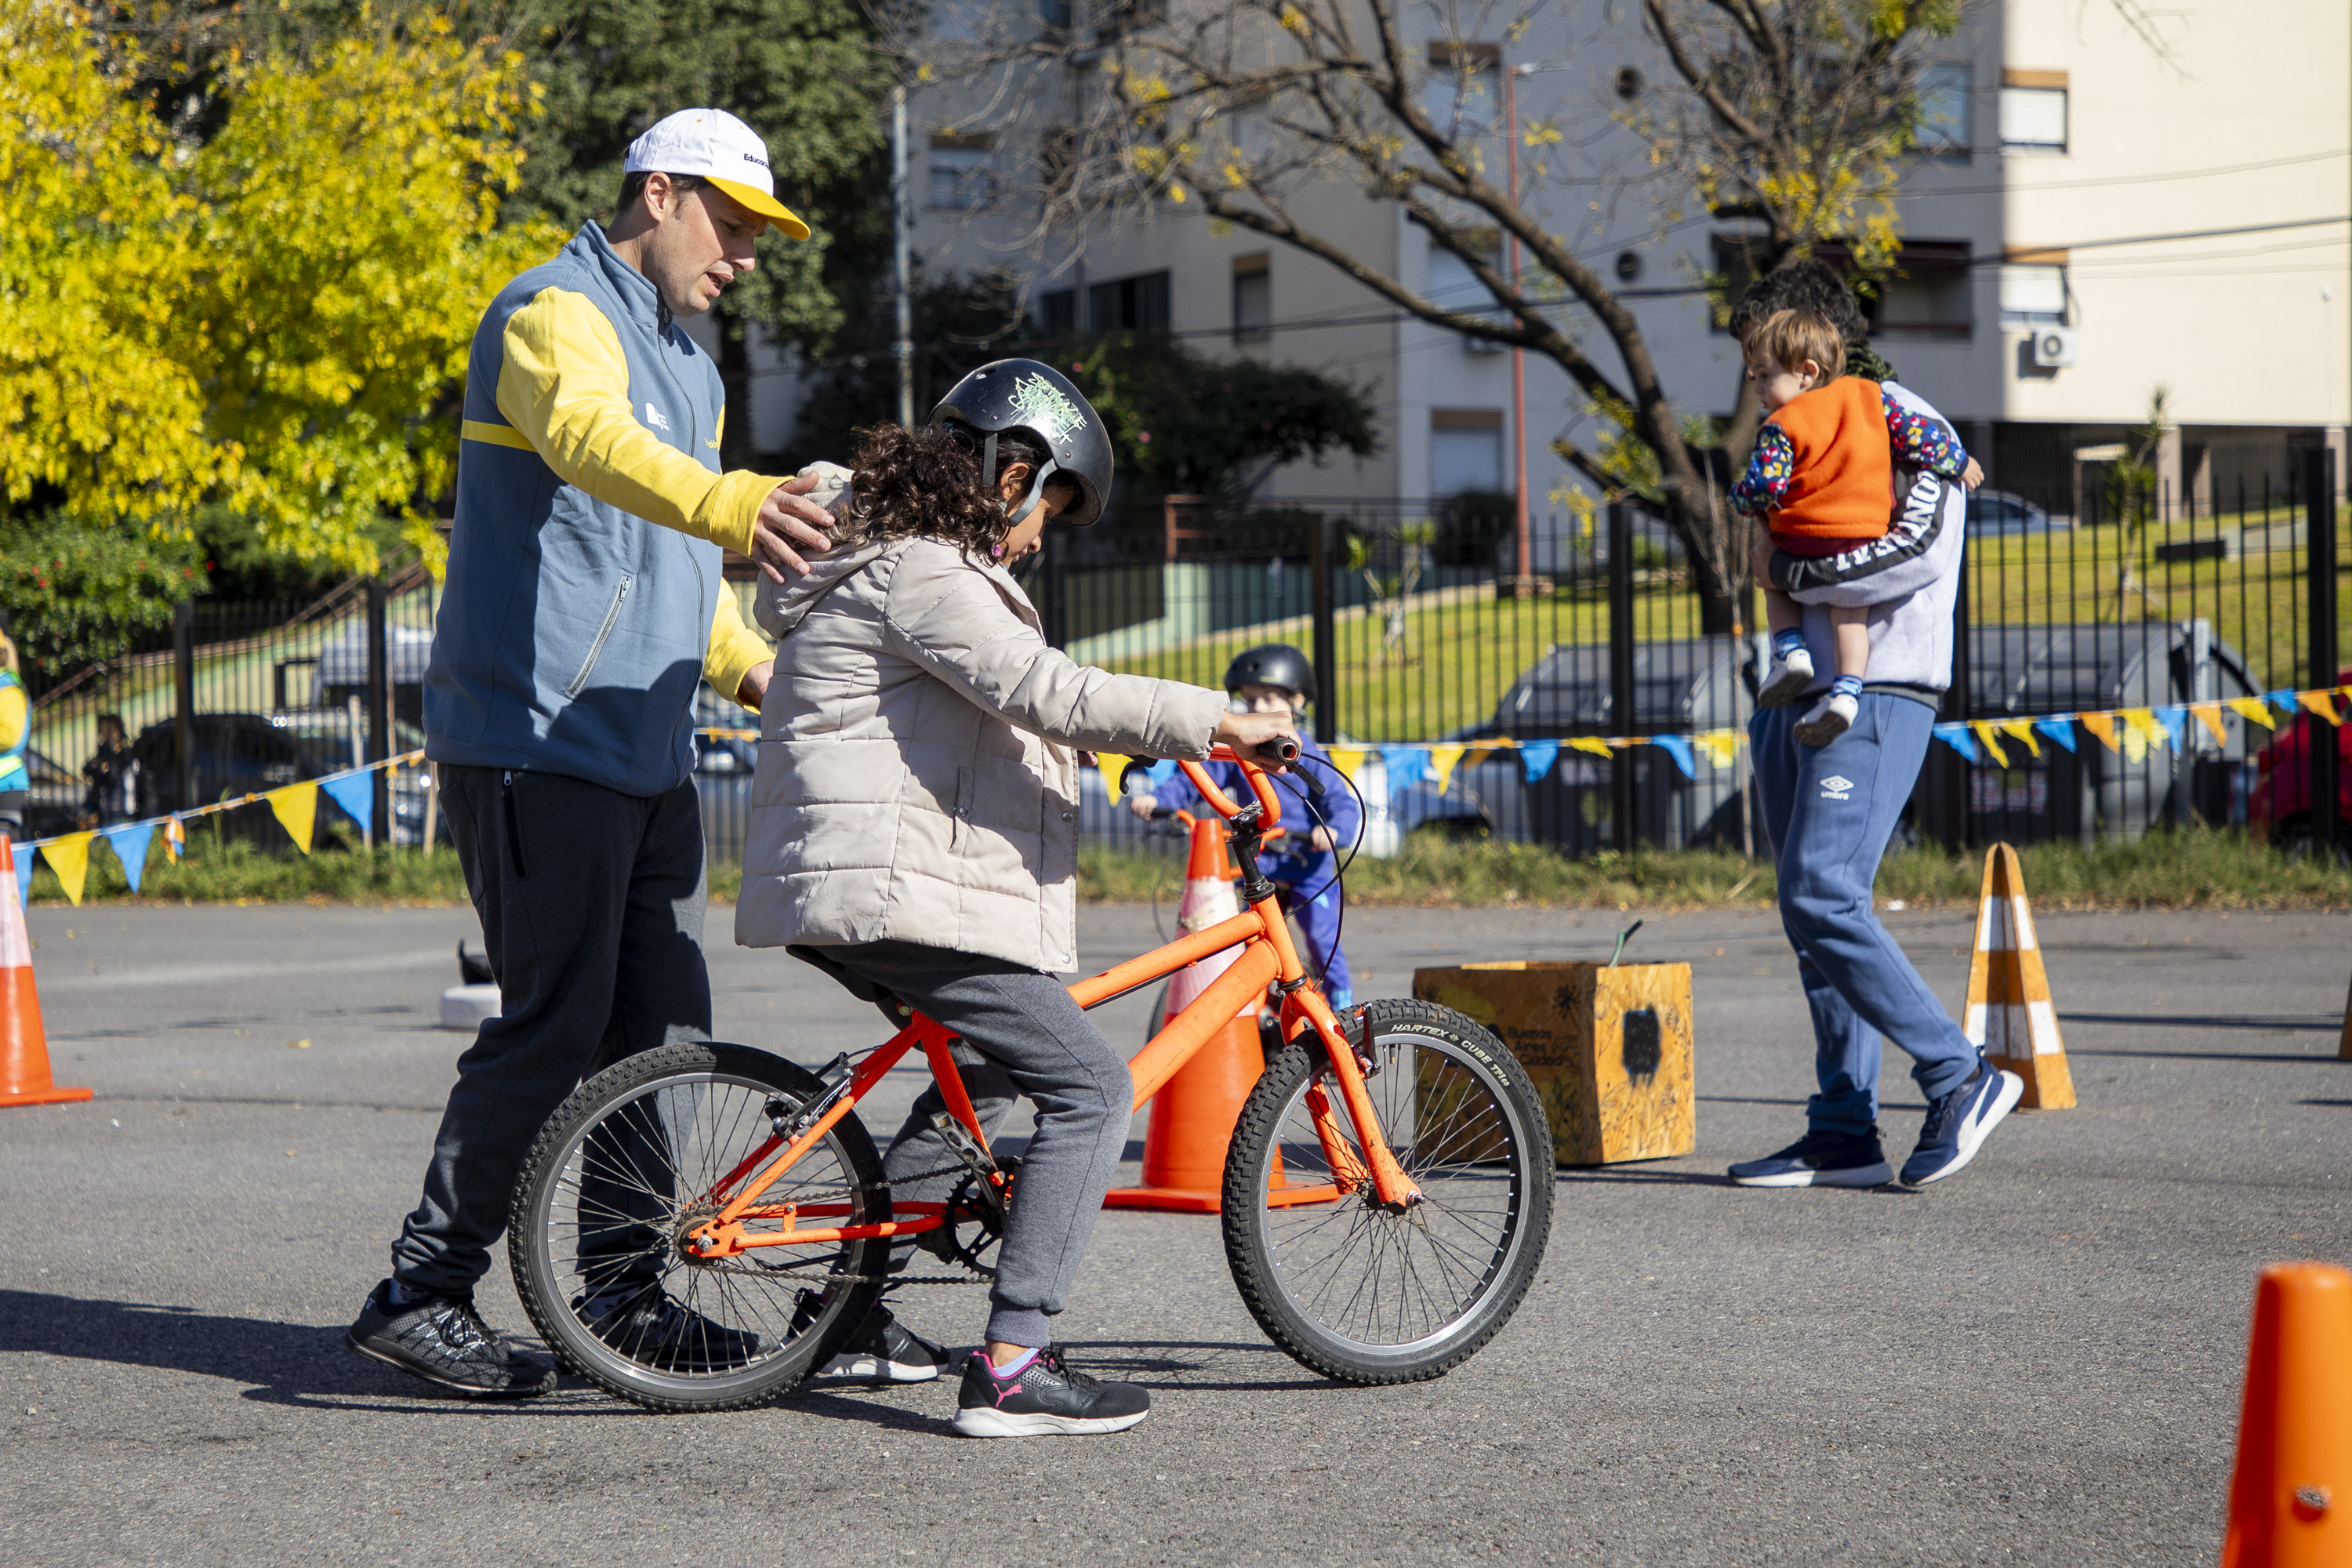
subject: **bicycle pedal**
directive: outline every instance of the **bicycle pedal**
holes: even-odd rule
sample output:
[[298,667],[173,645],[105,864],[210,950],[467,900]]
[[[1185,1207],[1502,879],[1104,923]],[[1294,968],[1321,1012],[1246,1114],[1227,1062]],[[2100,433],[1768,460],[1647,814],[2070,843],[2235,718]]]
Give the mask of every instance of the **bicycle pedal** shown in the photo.
[[934,1116],[932,1123],[949,1152],[984,1179],[998,1174],[999,1167],[989,1148],[973,1136],[966,1126],[950,1113],[942,1112]]

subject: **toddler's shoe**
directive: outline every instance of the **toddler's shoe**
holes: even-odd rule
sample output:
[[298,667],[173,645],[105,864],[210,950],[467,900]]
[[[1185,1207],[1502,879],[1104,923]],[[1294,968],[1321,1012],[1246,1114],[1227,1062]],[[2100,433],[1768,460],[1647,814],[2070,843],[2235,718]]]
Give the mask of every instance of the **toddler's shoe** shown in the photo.
[[1781,657],[1775,657],[1757,697],[1759,707],[1769,709],[1786,706],[1794,701],[1813,680],[1816,672],[1808,649],[1801,647]]
[[1826,746],[1846,731],[1858,715],[1858,700],[1852,695],[1834,692],[1824,698],[1793,727],[1793,734],[1800,742],[1813,747]]

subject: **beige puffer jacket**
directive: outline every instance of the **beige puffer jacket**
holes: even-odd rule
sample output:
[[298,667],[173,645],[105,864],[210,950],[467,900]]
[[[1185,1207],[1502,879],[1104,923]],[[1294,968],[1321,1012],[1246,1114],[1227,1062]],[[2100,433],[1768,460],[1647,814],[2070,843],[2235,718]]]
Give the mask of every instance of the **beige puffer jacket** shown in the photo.
[[1226,705],[1223,692],[1079,666],[1045,641],[1035,609],[1011,574],[935,540],[919,539],[855,547],[783,587],[763,587],[756,617],[780,642],[776,672],[765,702],[735,936],[740,946],[837,945],[895,940],[1002,958],[1045,972],[1075,969],[1078,748],[1153,757],[1202,757]]

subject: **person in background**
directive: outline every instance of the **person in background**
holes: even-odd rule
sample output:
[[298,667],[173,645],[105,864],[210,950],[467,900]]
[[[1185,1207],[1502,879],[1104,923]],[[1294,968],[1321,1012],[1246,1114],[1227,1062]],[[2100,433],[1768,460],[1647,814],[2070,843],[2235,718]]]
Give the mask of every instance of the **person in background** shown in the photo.
[[[1281,815],[1284,833],[1261,858],[1261,868],[1276,885],[1285,910],[1297,925],[1303,941],[1302,955],[1333,1008],[1352,1006],[1352,975],[1339,939],[1343,905],[1338,879],[1340,855],[1351,853],[1361,829],[1361,812],[1354,795],[1323,750],[1303,727],[1304,712],[1316,684],[1312,666],[1302,651],[1289,645],[1265,645],[1246,650],[1234,659],[1223,678],[1232,712],[1288,715],[1297,726],[1300,759],[1292,775],[1273,781],[1284,796]],[[1184,809],[1200,815],[1211,809],[1181,771],[1151,791],[1129,796],[1129,810],[1147,820],[1157,811]],[[1236,799],[1247,795],[1247,786],[1238,764],[1213,762],[1204,768],[1220,789]],[[1310,773],[1328,785],[1317,798],[1305,783]]]
[[125,725],[120,714],[103,713],[97,717],[98,743],[93,753],[81,768],[88,784],[84,805],[89,825],[101,827],[129,819],[133,814],[138,765],[129,745]]

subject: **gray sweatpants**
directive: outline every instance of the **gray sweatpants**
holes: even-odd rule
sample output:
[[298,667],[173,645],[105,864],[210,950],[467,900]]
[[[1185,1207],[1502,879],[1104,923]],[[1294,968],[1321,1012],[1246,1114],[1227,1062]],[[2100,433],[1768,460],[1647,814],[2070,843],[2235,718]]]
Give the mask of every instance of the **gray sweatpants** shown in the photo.
[[[813,960],[886,991],[960,1035],[968,1048],[957,1049],[961,1077],[991,1138],[1020,1094],[1037,1105],[1036,1131],[1024,1155],[996,1264],[986,1339],[1037,1348],[1051,1344],[1051,1318],[1062,1311],[1126,1142],[1132,1113],[1132,1080],[1126,1062],[1053,976],[1009,963],[905,942],[817,949]],[[922,1093],[886,1155],[885,1169],[897,1197],[938,1202],[959,1180],[952,1174],[899,1186],[901,1177],[955,1163],[931,1121],[946,1106],[935,1085]]]
[[[443,764],[441,797],[501,994],[502,1008],[461,1057],[419,1202],[393,1247],[393,1273],[410,1290],[464,1297],[488,1270],[530,1145],[551,1112],[583,1079],[627,1056],[670,1043],[709,1039],[712,1001],[701,942],[706,897],[704,841],[693,784],[645,798],[558,774]],[[590,1284],[608,1292],[649,1280],[660,1266],[651,1233],[635,1225],[584,1228],[580,1245]],[[660,1194],[592,1184],[582,1195],[582,1212],[657,1218]],[[631,1160],[625,1148],[596,1149],[591,1170],[667,1169],[664,1158]]]

